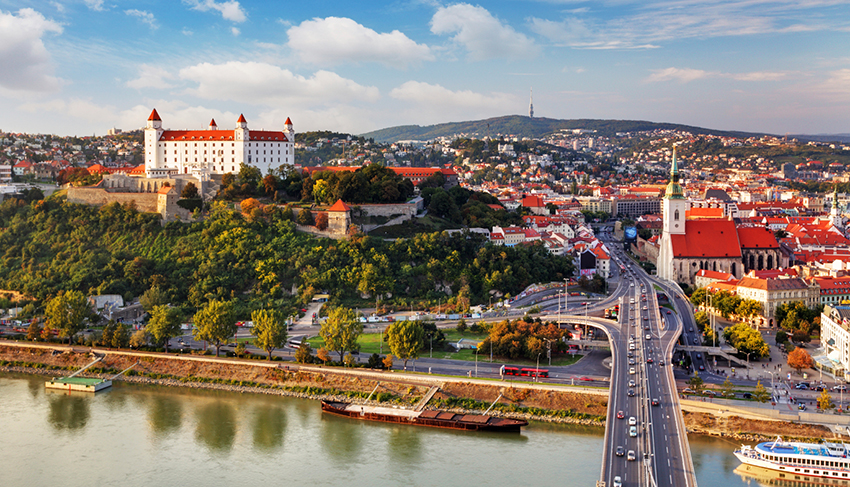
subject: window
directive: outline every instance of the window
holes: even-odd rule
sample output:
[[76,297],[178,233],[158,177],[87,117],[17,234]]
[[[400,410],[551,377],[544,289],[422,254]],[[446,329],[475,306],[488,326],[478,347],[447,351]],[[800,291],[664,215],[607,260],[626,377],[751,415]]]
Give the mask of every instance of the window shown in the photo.
[[674,220],[679,220],[679,210],[677,209],[674,213]]

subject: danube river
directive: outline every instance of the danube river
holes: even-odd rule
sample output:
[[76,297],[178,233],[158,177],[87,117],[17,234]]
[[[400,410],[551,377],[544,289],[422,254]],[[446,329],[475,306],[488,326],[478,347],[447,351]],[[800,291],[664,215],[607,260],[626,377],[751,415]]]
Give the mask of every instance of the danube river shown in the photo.
[[[594,486],[600,472],[603,429],[534,423],[519,434],[471,433],[357,421],[322,414],[317,401],[270,396],[134,385],[116,382],[112,389],[94,395],[45,391],[43,377],[0,373],[0,460],[4,466],[0,483],[5,487],[42,486],[110,486],[191,485],[216,486],[247,485],[386,486],[481,485],[508,486],[541,485]],[[700,487],[752,485],[733,472],[738,463],[731,453],[736,444],[721,440],[701,437],[690,440]]]

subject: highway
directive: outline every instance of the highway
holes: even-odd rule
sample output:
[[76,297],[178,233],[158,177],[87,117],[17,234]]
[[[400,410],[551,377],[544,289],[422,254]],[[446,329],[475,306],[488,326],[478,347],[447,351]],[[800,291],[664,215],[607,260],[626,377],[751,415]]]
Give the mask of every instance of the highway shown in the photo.
[[[614,479],[618,477],[624,486],[645,486],[668,485],[695,487],[696,481],[688,442],[680,409],[671,361],[673,348],[684,326],[679,317],[694,319],[687,303],[678,299],[670,287],[655,281],[624,256],[618,244],[608,243],[613,256],[627,267],[615,296],[626,289],[621,306],[618,324],[608,321],[604,328],[610,339],[613,359],[608,417],[606,427],[601,480],[607,486],[615,485]],[[657,284],[670,296],[677,313],[665,308],[660,309],[653,284]],[[618,447],[622,447],[622,457],[618,453]],[[632,422],[636,431],[630,432]]]

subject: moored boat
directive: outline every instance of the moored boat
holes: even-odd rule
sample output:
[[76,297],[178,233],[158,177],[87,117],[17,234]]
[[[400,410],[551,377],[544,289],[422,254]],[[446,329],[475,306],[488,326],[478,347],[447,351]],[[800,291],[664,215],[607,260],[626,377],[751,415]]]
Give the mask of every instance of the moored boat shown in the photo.
[[826,442],[820,443],[786,442],[777,437],[774,441],[760,443],[755,446],[744,445],[733,453],[742,463],[785,473],[825,478],[850,480],[850,447],[842,443]]
[[322,401],[322,410],[328,413],[363,420],[384,422],[473,431],[516,432],[520,432],[522,427],[527,425],[528,421],[505,418],[500,418],[486,415],[459,414],[435,410],[416,411],[411,409],[352,404],[342,402]]

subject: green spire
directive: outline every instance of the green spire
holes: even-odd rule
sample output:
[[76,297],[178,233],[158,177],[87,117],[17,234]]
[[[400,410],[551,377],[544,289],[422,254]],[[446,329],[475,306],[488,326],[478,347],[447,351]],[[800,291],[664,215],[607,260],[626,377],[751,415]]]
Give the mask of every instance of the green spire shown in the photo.
[[670,175],[671,176],[669,184],[667,186],[664,198],[669,199],[684,199],[683,189],[679,183],[679,178],[678,167],[676,157],[676,148],[674,144],[673,151],[673,157]]

